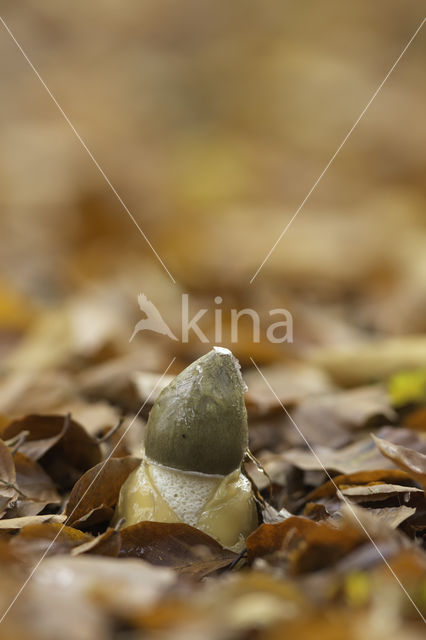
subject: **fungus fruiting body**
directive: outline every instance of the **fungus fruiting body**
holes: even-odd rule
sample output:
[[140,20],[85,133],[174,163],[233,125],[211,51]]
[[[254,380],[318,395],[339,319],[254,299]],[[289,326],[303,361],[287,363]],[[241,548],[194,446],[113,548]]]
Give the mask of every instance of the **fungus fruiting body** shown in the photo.
[[238,551],[243,549],[245,538],[257,525],[257,511],[250,482],[240,469],[248,446],[247,415],[243,396],[245,389],[238,362],[229,350],[216,347],[183,370],[163,391],[154,404],[148,419],[142,463],[129,477],[122,488],[116,513],[116,519],[125,518],[126,526],[143,521],[184,522],[200,529],[220,542],[223,546]]

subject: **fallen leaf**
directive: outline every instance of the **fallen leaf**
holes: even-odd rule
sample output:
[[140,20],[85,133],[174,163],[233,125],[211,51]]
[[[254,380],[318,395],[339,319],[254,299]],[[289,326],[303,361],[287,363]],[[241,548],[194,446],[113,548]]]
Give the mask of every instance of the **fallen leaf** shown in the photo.
[[387,458],[391,460],[399,467],[405,471],[426,489],[426,455],[414,450],[377,437],[372,434],[372,437],[380,452]]
[[69,553],[73,548],[86,543],[91,540],[91,536],[71,527],[65,526],[62,523],[48,522],[29,524],[23,527],[17,535],[13,537],[10,544],[13,546],[14,550],[22,556],[32,556],[41,557],[45,554],[50,555]]
[[[140,459],[128,456],[121,458],[111,458],[87,471],[76,483],[73,488],[66,507],[67,524],[71,524],[84,526],[84,518],[97,509],[112,509],[117,503],[121,487],[129,475],[140,463]],[[86,521],[86,529],[88,524]]]
[[165,387],[174,379],[174,376],[170,375],[161,376],[160,374],[147,371],[136,371],[130,376],[136,388],[139,398],[143,402],[149,402],[149,405],[152,405]]
[[393,484],[395,483],[411,485],[413,481],[407,473],[398,469],[382,469],[384,470],[364,471],[348,474],[343,474],[336,476],[308,494],[303,500],[308,502],[317,500],[321,498],[328,497],[336,495],[337,488],[342,489],[353,486],[359,486],[364,484],[384,482]]
[[[288,407],[301,402],[306,396],[324,394],[334,390],[334,386],[328,377],[321,369],[300,362],[275,364],[277,365],[264,366],[262,370],[281,402]],[[264,415],[276,410],[282,411],[281,405],[275,396],[270,391],[255,368],[244,373],[244,378],[248,388],[245,399],[248,406],[248,410],[251,414]]]
[[47,515],[39,515],[5,519],[0,520],[0,530],[14,530],[21,529],[28,525],[46,522],[59,523],[63,523],[66,519],[66,515],[45,514]]
[[212,538],[199,530],[186,524],[178,523],[143,522],[124,528],[120,531],[122,542],[120,556],[141,558],[155,565],[171,567],[180,573],[189,574],[194,577],[201,578],[231,564],[238,556],[234,553],[224,548]]
[[374,517],[381,521],[387,527],[394,529],[398,528],[400,524],[401,524],[416,513],[416,509],[405,505],[401,505],[397,507],[386,507],[374,509]]
[[81,399],[62,404],[59,408],[59,413],[66,415],[70,414],[77,423],[84,425],[84,429],[93,437],[97,437],[104,434],[106,431],[118,423],[120,419],[120,411],[115,407],[105,401],[91,402]]
[[83,530],[87,530],[98,529],[102,525],[108,524],[112,521],[114,514],[114,508],[103,505],[94,508],[76,520],[72,520],[72,525]]
[[112,528],[108,528],[105,532],[86,542],[76,547],[71,551],[71,555],[79,555],[84,554],[99,555],[117,557],[121,547],[121,537],[120,532]]
[[[370,437],[365,437],[347,446],[337,449],[321,446],[314,447],[317,457],[309,451],[297,448],[289,450],[280,455],[282,459],[304,470],[322,470],[324,466],[327,470],[345,474],[350,474],[363,471],[373,471],[378,469],[391,468],[395,466],[391,460],[387,461],[380,455]],[[421,450],[426,450],[426,443],[419,438],[417,434],[406,429],[390,427],[384,427],[378,431],[378,435],[400,444],[408,444],[413,445]]]
[[75,389],[69,375],[62,371],[37,371],[20,369],[16,371],[11,371],[2,377],[0,385],[0,412],[10,418],[17,417],[27,414],[47,412],[52,410],[75,396]]
[[53,429],[46,428],[47,422],[43,420],[42,416],[36,415],[31,415],[8,424],[3,430],[3,434],[6,439],[13,440],[17,438],[21,433],[24,436],[19,447],[21,452],[31,459],[36,460],[41,458],[55,445],[61,440],[70,425],[70,421],[65,417],[61,418],[59,425],[55,420],[55,425]]
[[3,440],[0,440],[0,517],[5,513],[8,506],[12,500],[18,498],[18,493],[15,486],[16,478],[15,466],[12,455],[8,447]]
[[327,521],[316,522],[299,516],[293,516],[280,523],[274,524],[263,524],[247,538],[247,546],[248,560],[252,563],[257,558],[268,556],[277,552],[288,562],[292,572],[299,573],[316,570],[333,564],[352,550],[364,542],[365,534],[357,528],[349,524],[334,526]]
[[122,617],[132,615],[137,615],[153,606],[165,592],[170,590],[176,583],[176,573],[165,567],[155,567],[139,559],[125,558],[118,559],[86,554],[77,557],[63,556],[51,557],[42,562],[34,576],[34,588],[39,589],[44,587],[46,598],[50,592],[62,591],[68,600],[92,600],[108,614],[114,613]]
[[389,497],[400,496],[400,499],[404,500],[405,496],[409,496],[410,493],[414,493],[416,492],[423,493],[422,489],[415,487],[411,487],[389,484],[377,484],[358,486],[354,486],[343,489],[340,489],[340,493],[351,499],[351,501],[360,503],[367,502],[382,501]]
[[426,407],[422,406],[404,416],[403,421],[404,426],[411,430],[423,432],[426,431]]
[[4,429],[3,434],[4,439],[12,438],[23,431],[28,431],[29,434],[19,450],[33,460],[38,460],[41,465],[59,486],[65,489],[72,486],[80,474],[99,462],[101,458],[101,452],[98,444],[86,431],[81,425],[66,416],[52,415],[39,415],[33,414],[13,422]]
[[266,502],[261,507],[262,518],[264,523],[268,524],[277,523],[282,521],[292,516],[292,515],[288,510],[283,507],[278,512],[273,506]]
[[390,423],[396,421],[397,415],[391,405],[390,398],[385,388],[380,385],[375,385],[305,398],[292,412],[292,418],[308,441],[313,444],[325,444],[329,446],[339,446],[347,441],[348,432]]
[[37,462],[29,458],[22,453],[18,451],[13,456],[16,469],[16,484],[23,495],[19,496],[13,508],[8,511],[8,517],[13,517],[37,515],[41,511],[49,504],[59,504],[61,499],[51,479]]

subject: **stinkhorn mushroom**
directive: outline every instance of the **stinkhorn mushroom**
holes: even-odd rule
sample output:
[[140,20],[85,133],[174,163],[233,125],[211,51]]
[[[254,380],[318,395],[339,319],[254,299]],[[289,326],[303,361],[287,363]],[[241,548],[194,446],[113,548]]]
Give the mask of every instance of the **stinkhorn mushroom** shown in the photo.
[[242,550],[246,538],[258,525],[256,505],[250,482],[240,469],[248,446],[247,415],[243,395],[246,388],[240,372],[239,363],[228,349],[215,347],[211,351],[188,366],[163,390],[152,407],[147,425],[143,458],[139,467],[133,471],[122,487],[116,511],[116,520],[125,518],[125,527],[142,521],[181,522],[194,526],[214,538],[224,546],[236,551]]

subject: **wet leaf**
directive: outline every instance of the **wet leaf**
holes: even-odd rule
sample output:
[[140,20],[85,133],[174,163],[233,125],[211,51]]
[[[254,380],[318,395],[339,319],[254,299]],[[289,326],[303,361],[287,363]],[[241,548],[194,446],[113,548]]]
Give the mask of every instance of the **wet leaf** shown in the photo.
[[208,535],[188,525],[180,523],[167,523],[144,522],[121,529],[122,546],[120,556],[141,558],[155,565],[171,567],[180,573],[188,574],[194,577],[200,578],[230,565],[238,556],[234,553],[224,548]]
[[[66,507],[67,523],[86,528],[105,520],[105,515],[112,516],[112,509],[117,503],[121,487],[129,475],[140,463],[140,459],[128,456],[121,458],[110,458],[106,462],[100,463],[85,473],[74,486]],[[98,515],[98,519],[94,518],[90,521],[89,515]]]

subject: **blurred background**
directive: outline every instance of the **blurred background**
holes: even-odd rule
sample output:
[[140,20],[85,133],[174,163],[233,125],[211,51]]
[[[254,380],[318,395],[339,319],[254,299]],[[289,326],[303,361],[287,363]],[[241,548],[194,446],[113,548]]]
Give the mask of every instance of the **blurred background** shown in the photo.
[[[334,351],[342,346],[357,354],[359,345],[402,336],[420,336],[426,330],[426,244],[425,185],[426,153],[424,59],[426,40],[423,28],[256,279],[249,285],[251,278],[424,17],[417,0],[345,3],[330,1],[284,2],[280,0],[233,2],[128,0],[76,1],[69,6],[50,0],[2,0],[2,16],[177,281],[171,280],[82,147],[3,26],[0,30],[0,129],[0,236],[0,326],[2,369],[9,375],[45,371],[79,372],[92,365],[126,360],[127,367],[159,371],[177,354],[176,370],[207,349],[195,335],[186,346],[149,332],[141,333],[129,344],[134,325],[141,317],[136,294],[144,291],[179,336],[182,292],[189,293],[193,311],[206,306],[212,311],[199,324],[212,340],[214,296],[223,297],[224,340],[246,365],[251,354],[261,363],[321,361],[321,368],[349,385],[359,381],[350,364],[341,376],[333,367]],[[229,308],[253,307],[268,326],[270,309],[286,307],[294,317],[294,342],[281,344],[253,343],[250,322],[242,322],[238,344],[229,344]],[[382,375],[369,369],[360,380]]]

